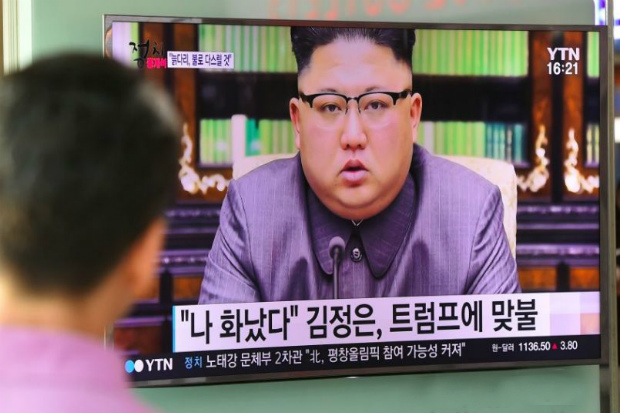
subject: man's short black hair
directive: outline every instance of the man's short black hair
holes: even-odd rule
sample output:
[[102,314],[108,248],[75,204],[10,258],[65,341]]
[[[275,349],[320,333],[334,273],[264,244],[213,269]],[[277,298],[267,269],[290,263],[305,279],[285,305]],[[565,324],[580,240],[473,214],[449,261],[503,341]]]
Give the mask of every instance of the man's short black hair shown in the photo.
[[180,155],[180,131],[176,110],[168,98],[159,88],[143,79],[138,72],[111,60],[88,56],[66,55],[42,60],[20,72],[6,76],[0,84],[0,261],[26,290],[36,293],[52,292],[79,295],[93,290],[119,262],[131,246],[165,210],[175,193]]
[[411,68],[412,66],[412,60],[413,48],[415,44],[415,31],[412,29],[401,29],[391,28],[387,29],[373,28],[342,28],[320,27],[291,27],[290,33],[292,45],[292,49],[296,59],[299,75],[309,64],[313,53],[318,47],[327,45],[339,39],[352,40],[361,39],[370,41],[377,45],[387,47],[391,49],[397,61],[405,63]]

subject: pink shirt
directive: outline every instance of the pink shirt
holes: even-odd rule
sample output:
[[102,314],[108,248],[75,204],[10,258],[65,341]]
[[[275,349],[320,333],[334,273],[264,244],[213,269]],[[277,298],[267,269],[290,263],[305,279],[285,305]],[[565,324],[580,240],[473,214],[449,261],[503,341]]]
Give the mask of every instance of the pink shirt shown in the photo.
[[121,361],[114,352],[104,350],[103,343],[81,335],[47,330],[11,327],[0,327],[0,412],[5,413],[19,412],[71,413],[75,412],[108,413],[146,413],[150,411],[135,400],[133,394],[129,391]]

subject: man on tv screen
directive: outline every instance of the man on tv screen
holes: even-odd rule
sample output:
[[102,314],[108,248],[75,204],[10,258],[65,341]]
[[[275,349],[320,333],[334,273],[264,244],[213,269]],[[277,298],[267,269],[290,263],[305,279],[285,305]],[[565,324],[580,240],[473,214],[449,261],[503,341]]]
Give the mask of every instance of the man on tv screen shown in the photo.
[[[292,27],[291,38],[298,69],[299,96],[290,100],[289,109],[299,153],[293,158],[271,162],[231,183],[221,211],[219,228],[207,261],[200,299],[201,303],[242,302],[369,297],[513,293],[520,291],[516,267],[503,226],[503,207],[499,189],[477,174],[450,161],[434,156],[415,143],[422,110],[422,97],[414,91],[411,66],[415,30],[400,29]],[[341,245],[343,258],[339,261],[333,253]],[[336,292],[333,287],[335,271],[338,275]]]

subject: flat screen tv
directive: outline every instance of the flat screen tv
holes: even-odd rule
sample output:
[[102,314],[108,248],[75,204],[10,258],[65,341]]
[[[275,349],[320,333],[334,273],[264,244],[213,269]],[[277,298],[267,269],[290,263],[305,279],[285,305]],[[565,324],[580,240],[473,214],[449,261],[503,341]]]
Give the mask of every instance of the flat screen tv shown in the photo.
[[148,17],[107,15],[104,20],[104,54],[134,68],[172,94],[183,120],[178,197],[167,213],[169,229],[151,294],[140,298],[132,312],[112,328],[108,339],[126,355],[126,371],[137,385],[156,385],[578,364],[605,364],[609,357],[608,285],[612,266],[607,240],[611,236],[606,213],[611,201],[606,190],[609,172],[607,33],[605,27],[515,26],[352,22],[307,22]]

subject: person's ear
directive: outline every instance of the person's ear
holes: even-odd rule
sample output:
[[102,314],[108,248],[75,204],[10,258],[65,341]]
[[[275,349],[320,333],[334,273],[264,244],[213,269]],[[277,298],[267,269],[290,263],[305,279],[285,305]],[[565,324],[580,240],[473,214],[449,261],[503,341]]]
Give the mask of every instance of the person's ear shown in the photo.
[[411,143],[416,143],[418,135],[418,129],[420,125],[420,122],[422,110],[422,99],[420,93],[414,93],[411,97],[411,103],[409,109],[409,113],[411,126],[413,133],[413,142]]
[[164,218],[158,218],[151,224],[132,246],[125,257],[119,269],[122,272],[125,279],[125,283],[134,298],[145,296],[153,286],[155,273],[157,268],[157,260],[165,239],[166,224]]
[[300,115],[300,106],[301,102],[299,98],[291,98],[289,102],[289,111],[291,120],[293,125],[295,136],[295,146],[299,151],[301,143],[300,136],[300,123],[299,119]]

